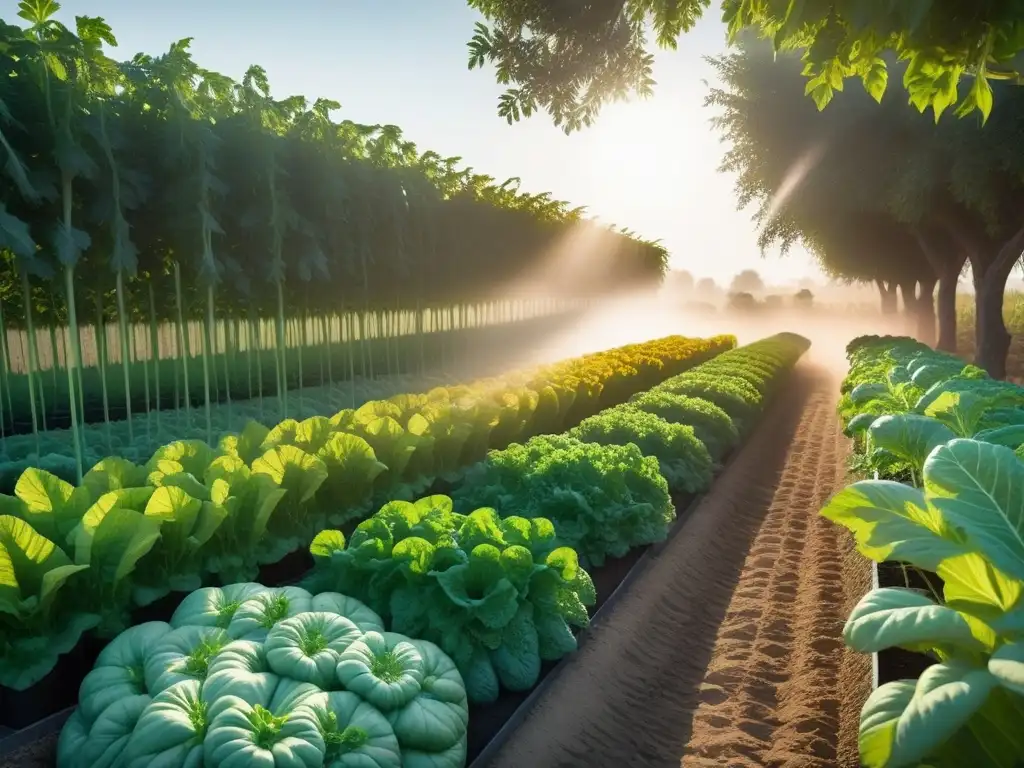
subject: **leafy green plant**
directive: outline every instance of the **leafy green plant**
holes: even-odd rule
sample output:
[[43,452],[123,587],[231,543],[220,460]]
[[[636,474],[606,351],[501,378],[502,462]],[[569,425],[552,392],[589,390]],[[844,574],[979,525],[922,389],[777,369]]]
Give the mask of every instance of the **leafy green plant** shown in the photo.
[[638,394],[629,400],[629,405],[642,411],[659,416],[669,422],[688,425],[692,427],[697,437],[705,446],[714,462],[720,461],[727,452],[739,443],[739,434],[729,415],[717,405],[701,398],[673,394],[656,390]]
[[431,495],[415,502],[394,501],[384,506],[374,516],[360,524],[347,542],[341,531],[323,530],[310,547],[317,563],[303,583],[311,591],[327,589],[353,595],[381,614],[394,631],[431,640],[452,657],[464,677],[470,700],[480,702],[495,701],[500,686],[515,691],[527,690],[537,683],[542,661],[559,659],[577,647],[571,627],[586,627],[589,621],[586,607],[597,599],[589,575],[578,564],[576,551],[560,545],[551,522],[543,518],[501,517],[491,508],[478,509],[467,515],[455,514],[449,497]]
[[673,423],[653,414],[626,406],[618,406],[604,411],[583,421],[579,426],[567,432],[568,437],[587,443],[597,443],[603,445],[636,445],[645,456],[653,456],[658,459],[660,471],[667,481],[670,488],[692,494],[704,491],[711,485],[713,462],[708,450],[697,437],[694,428],[685,424]]
[[[497,436],[493,428],[507,419],[506,435],[532,429],[543,388],[579,391],[585,379],[596,393],[611,376],[618,376],[620,390],[629,393],[641,371],[652,377],[686,366],[695,356],[715,354],[733,343],[731,336],[705,340],[672,337],[565,361],[503,378],[366,403],[358,409],[344,409],[329,418],[286,419],[271,429],[252,421],[237,435],[225,435],[215,447],[200,439],[175,440],[158,448],[144,464],[109,456],[86,472],[79,487],[39,468],[29,468],[18,478],[13,496],[0,496],[0,512],[25,521],[60,549],[81,573],[69,582],[69,599],[84,614],[97,617],[96,630],[105,637],[123,630],[133,607],[147,605],[173,591],[188,591],[211,581],[232,583],[254,579],[260,567],[306,545],[327,525],[342,525],[366,515],[375,496],[387,493],[409,497],[440,470],[455,471]],[[22,638],[14,620],[6,628],[6,643],[38,643],[44,618],[26,619]],[[546,418],[568,420],[576,397],[556,397]],[[390,425],[373,436],[379,449],[395,463],[387,467],[363,434],[371,434],[380,423]],[[56,661],[57,655],[41,654],[39,669],[44,671]],[[63,631],[61,612],[56,611],[51,636]],[[62,639],[51,646],[62,653],[70,649]]]
[[936,662],[918,679],[887,682],[872,693],[861,714],[860,745],[862,762],[870,768],[899,768],[924,764],[944,767],[968,764],[1010,768],[1024,758],[1024,739],[1013,725],[1024,711],[1024,622],[1024,550],[1019,533],[1024,529],[1024,464],[1010,449],[974,440],[956,439],[935,448],[924,463],[920,489],[886,480],[858,482],[839,492],[821,512],[825,517],[851,530],[860,553],[877,562],[897,561],[936,573],[944,582],[942,602],[913,590],[887,588],[871,591],[852,612],[844,631],[844,640],[854,649],[868,654],[896,646],[930,654]]
[[[684,373],[666,380],[652,390],[651,395],[660,395],[664,393],[707,401],[726,413],[738,435],[749,431],[757,414],[761,412],[765,398],[779,386],[781,373],[790,369],[810,346],[809,340],[795,334],[781,333],[729,351]],[[700,420],[706,423],[707,415]]]
[[61,548],[38,532],[24,520],[5,514],[0,516],[0,685],[15,690],[24,690],[49,673],[60,655],[69,651],[77,644],[82,633],[98,625],[101,616],[76,603],[72,597],[75,584],[89,568],[89,564],[76,564]]
[[514,444],[502,451],[491,452],[486,461],[469,470],[463,483],[452,495],[458,509],[467,511],[490,506],[500,513],[547,518],[553,522],[560,541],[576,550],[584,564],[599,566],[609,557],[623,557],[631,548],[664,540],[675,515],[667,482],[660,472],[658,459],[645,455],[634,445],[600,445],[565,436],[538,436],[523,444]]

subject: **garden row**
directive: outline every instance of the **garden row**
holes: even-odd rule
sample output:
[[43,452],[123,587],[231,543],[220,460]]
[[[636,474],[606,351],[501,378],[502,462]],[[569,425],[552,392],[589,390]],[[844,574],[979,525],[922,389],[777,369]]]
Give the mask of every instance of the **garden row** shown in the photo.
[[859,742],[862,763],[869,768],[898,768],[909,766],[1008,768],[1024,760],[1024,571],[1024,388],[991,378],[974,366],[903,337],[863,337],[849,344],[850,371],[842,386],[840,411],[847,433],[855,438],[855,463],[877,478],[854,483],[832,498],[821,514],[853,532],[860,553],[877,563],[879,587],[868,593],[854,609],[843,631],[846,644],[858,652],[878,654],[878,680],[861,713]]
[[[485,457],[486,451],[538,433],[557,431],[734,346],[734,337],[724,336],[706,340],[672,337],[590,355],[467,385],[436,388],[425,394],[401,395],[301,421],[286,419],[272,428],[251,421],[240,433],[224,435],[217,446],[198,440],[178,440],[159,447],[144,464],[113,455],[95,464],[78,487],[36,466],[22,472],[12,496],[1,496],[0,538],[7,561],[0,683],[8,689],[25,690],[49,674],[59,656],[78,646],[83,631],[108,638],[131,623],[131,610],[149,605],[171,593],[191,591],[205,584],[250,581],[260,569],[308,546],[318,530],[359,520],[383,500],[414,497],[435,481]],[[26,715],[24,706],[5,717]]]
[[[306,377],[288,383],[296,385],[323,382],[319,387],[306,386],[289,391],[287,399],[279,398],[272,386],[262,390],[258,381],[244,382],[247,364],[257,362],[240,353],[231,370],[244,381],[235,389],[220,388],[216,377],[212,382],[212,403],[207,410],[184,399],[180,363],[167,368],[163,384],[170,382],[170,398],[153,397],[153,409],[137,409],[131,419],[104,421],[99,410],[100,423],[80,425],[79,435],[85,469],[112,454],[144,464],[160,446],[175,440],[196,439],[212,442],[207,436],[240,431],[251,420],[271,427],[289,417],[301,420],[316,415],[330,416],[347,407],[355,408],[370,399],[383,399],[404,392],[426,391],[441,383],[442,372],[456,350],[474,352],[474,371],[493,369],[497,356],[486,349],[516,350],[529,341],[559,328],[567,319],[565,315],[522,321],[506,325],[450,331],[426,338],[424,372],[386,377],[363,375],[366,369],[359,364],[360,347],[335,344],[331,350],[334,359],[319,356],[326,347],[304,349]],[[72,483],[77,483],[77,466],[71,430],[51,429],[45,432],[11,435],[0,439],[0,493],[11,493],[18,476],[28,467],[42,468]],[[192,399],[203,390],[201,380],[193,382]],[[271,361],[263,360],[267,377],[273,377]],[[149,393],[155,390],[156,375],[152,377],[154,386],[134,390]],[[201,371],[201,365],[191,365],[190,374]],[[297,361],[301,350],[293,350],[291,360]]]
[[272,589],[251,582],[196,590],[182,601],[168,623],[152,622],[128,629],[109,644],[80,688],[79,707],[63,729],[58,748],[58,768],[83,768],[102,759],[130,767],[158,760],[169,768],[188,765],[373,765],[379,768],[460,767],[498,730],[486,707],[534,687],[552,664],[577,648],[576,632],[590,623],[588,608],[603,601],[602,576],[613,559],[665,539],[676,516],[672,493],[686,497],[709,487],[713,466],[750,431],[767,400],[808,345],[801,337],[783,335],[724,353],[591,416],[563,434],[538,436],[493,452],[467,472],[452,494],[389,502],[349,533],[327,528],[312,538],[313,569],[295,586]]
[[[364,314],[351,312],[290,320],[284,335],[286,365],[285,390],[344,381],[354,376],[371,377],[423,371],[451,364],[463,357],[467,346],[494,337],[503,340],[542,332],[578,316],[579,302],[501,302],[424,310],[420,318],[409,312]],[[95,326],[80,325],[82,364],[75,372],[82,424],[124,419],[129,411],[137,417],[155,411],[190,407],[200,412],[205,403],[204,330],[196,322],[155,326],[130,325],[128,342],[122,350],[114,326],[98,334]],[[36,328],[34,349],[26,333],[10,330],[4,335],[0,327],[0,372],[0,434],[32,432],[32,405],[28,383],[33,380],[38,429],[67,428],[69,423],[67,363],[69,331],[66,327]],[[220,321],[212,334],[208,368],[211,404],[264,397],[269,407],[278,409],[278,354],[271,321],[247,318]],[[26,370],[32,352],[39,370],[31,378]],[[127,371],[121,363],[127,357]]]

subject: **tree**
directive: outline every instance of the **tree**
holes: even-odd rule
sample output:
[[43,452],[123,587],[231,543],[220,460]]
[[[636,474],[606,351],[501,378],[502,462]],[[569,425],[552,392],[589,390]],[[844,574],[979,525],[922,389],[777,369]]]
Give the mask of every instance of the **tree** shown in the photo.
[[729,289],[731,293],[742,293],[759,294],[765,290],[765,285],[763,280],[756,270],[746,269],[737,274],[731,282]]
[[799,290],[793,297],[794,304],[796,307],[805,309],[809,308],[813,305],[814,297],[812,292],[808,289],[804,288]]
[[799,239],[817,254],[826,272],[841,278],[874,281],[892,298],[898,285],[908,308],[917,315],[923,337],[934,333],[933,296],[935,283],[940,282],[940,344],[948,348],[955,336],[955,285],[966,260],[970,263],[977,290],[977,361],[996,377],[1004,374],[1008,337],[1002,318],[1002,297],[1007,277],[1024,248],[1024,159],[1010,149],[1024,137],[1024,89],[997,84],[1002,105],[982,131],[978,121],[932,121],[888,97],[878,108],[864,92],[843,93],[828,110],[819,113],[803,99],[804,83],[796,56],[782,56],[774,65],[769,47],[742,41],[740,51],[713,61],[726,87],[713,90],[707,102],[722,109],[716,123],[730,145],[722,169],[736,173],[740,206],[755,204],[762,246],[777,244],[785,249]]
[[[994,101],[991,80],[1019,81],[1024,70],[1024,34],[1017,0],[971,3],[955,0],[936,2],[876,2],[872,0],[839,0],[823,3],[723,0],[721,7],[731,44],[744,28],[752,27],[780,52],[801,49],[807,93],[823,108],[848,78],[859,78],[874,98],[880,101],[889,81],[887,52],[909,61],[902,81],[911,101],[921,112],[931,107],[937,117],[955,103],[961,116],[978,109],[987,118]],[[661,48],[675,49],[679,36],[690,30],[712,3],[707,0],[468,0],[469,5],[481,12],[489,24],[478,23],[469,45],[469,68],[493,64],[499,83],[509,86],[499,100],[498,113],[511,123],[543,109],[568,133],[593,123],[605,104],[635,94],[648,97],[654,89],[653,58],[648,45],[648,29]],[[969,87],[958,92],[960,81],[967,80]]]
[[693,292],[695,281],[693,275],[686,270],[678,269],[668,271],[665,280],[665,285],[676,294],[680,296],[688,296]]
[[[239,82],[201,67],[191,56],[189,39],[176,42],[162,56],[140,54],[118,63],[104,51],[117,41],[103,19],[77,16],[73,30],[54,19],[60,5],[52,0],[24,0],[17,5],[24,28],[0,22],[0,297],[0,395],[0,432],[14,415],[8,384],[4,327],[23,328],[29,336],[27,390],[33,429],[44,428],[47,409],[69,415],[79,477],[85,453],[78,424],[85,410],[80,326],[119,321],[125,412],[134,409],[127,369],[139,345],[129,323],[150,323],[151,350],[158,323],[170,323],[176,330],[172,388],[191,419],[189,360],[200,353],[208,439],[213,439],[209,403],[230,398],[228,366],[214,370],[213,348],[234,349],[229,337],[245,321],[250,338],[264,339],[264,320],[276,330],[264,346],[274,356],[282,419],[286,416],[288,389],[303,386],[302,352],[307,346],[311,311],[317,322],[358,316],[358,327],[335,328],[334,337],[360,338],[362,373],[375,377],[364,324],[387,340],[404,312],[432,307],[450,320],[524,273],[541,268],[553,245],[580,231],[599,240],[595,262],[552,280],[536,281],[521,298],[582,298],[661,283],[669,254],[661,244],[584,218],[583,209],[464,168],[459,160],[422,152],[395,126],[333,121],[334,102],[273,94],[265,70],[253,65]],[[54,350],[57,323],[67,323],[65,406],[58,406],[56,377],[48,395],[39,372],[37,321],[44,321]],[[95,333],[105,419],[110,412],[105,335]],[[152,371],[160,410],[160,365],[144,362],[147,413]],[[297,383],[290,376],[289,355],[297,357]],[[188,323],[200,327],[197,351]],[[389,348],[385,365],[394,368]]]
[[755,297],[751,293],[742,291],[738,292],[731,292],[728,297],[728,307],[733,310],[742,313],[747,313],[755,311],[758,307],[758,303]]
[[701,278],[695,283],[694,292],[697,296],[706,298],[713,296],[719,292],[720,290],[713,278]]

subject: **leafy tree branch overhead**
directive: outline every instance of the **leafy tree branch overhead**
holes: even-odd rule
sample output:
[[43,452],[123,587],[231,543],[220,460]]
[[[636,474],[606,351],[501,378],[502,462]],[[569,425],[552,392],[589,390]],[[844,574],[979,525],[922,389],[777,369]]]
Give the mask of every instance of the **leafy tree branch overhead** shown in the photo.
[[[1024,70],[1024,4],[1019,0],[898,0],[722,0],[721,11],[730,44],[745,28],[753,28],[779,52],[801,50],[806,93],[823,109],[850,79],[858,78],[877,101],[888,88],[892,54],[907,62],[901,81],[911,103],[923,112],[931,108],[937,120],[951,106],[961,116],[979,111],[986,120],[994,105],[991,81],[1006,80],[1021,83]],[[631,95],[650,96],[655,86],[651,38],[661,48],[675,49],[677,42],[710,8],[712,0],[467,0],[488,22],[478,23],[469,45],[469,68],[494,65],[499,84],[509,86],[499,99],[498,112],[511,123],[542,110],[567,134],[592,124],[605,104]]]

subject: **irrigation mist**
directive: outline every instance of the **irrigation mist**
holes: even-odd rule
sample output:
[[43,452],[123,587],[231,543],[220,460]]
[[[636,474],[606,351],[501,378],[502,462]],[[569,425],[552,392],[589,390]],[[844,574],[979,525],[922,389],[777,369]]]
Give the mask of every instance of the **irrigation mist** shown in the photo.
[[787,331],[801,334],[813,342],[806,359],[842,377],[848,365],[844,349],[851,339],[864,334],[905,334],[910,330],[899,316],[884,316],[876,312],[823,305],[805,307],[759,308],[743,311],[705,305],[698,308],[673,300],[658,292],[640,292],[592,303],[575,323],[531,349],[527,359],[508,360],[510,368],[546,362],[667,335],[706,336],[725,333],[734,334],[742,345],[775,333]]

